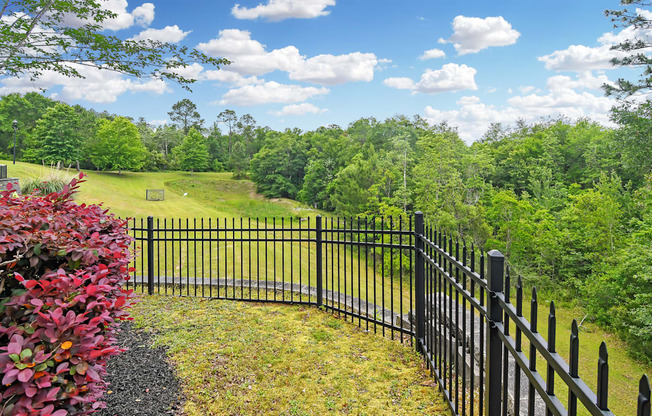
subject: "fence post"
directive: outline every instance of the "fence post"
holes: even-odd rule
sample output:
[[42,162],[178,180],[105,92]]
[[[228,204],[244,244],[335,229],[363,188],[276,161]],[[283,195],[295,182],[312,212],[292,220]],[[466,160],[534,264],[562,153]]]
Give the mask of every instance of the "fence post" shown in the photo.
[[424,217],[420,210],[415,213],[415,298],[416,344],[417,351],[422,351],[421,347],[425,340],[425,264],[423,256],[424,246],[423,238],[424,234]]
[[154,238],[153,217],[148,215],[147,222],[147,276],[148,294],[153,296],[154,292]]
[[502,342],[499,335],[500,328],[496,325],[502,323],[503,316],[503,312],[496,295],[503,292],[504,255],[497,250],[490,250],[487,255],[488,259],[487,282],[488,289],[487,300],[486,376],[485,384],[486,398],[486,416],[499,416],[501,413],[501,385],[502,363]]
[[316,218],[316,262],[317,296],[317,306],[320,307],[323,305],[323,286],[322,253],[322,218],[320,214]]

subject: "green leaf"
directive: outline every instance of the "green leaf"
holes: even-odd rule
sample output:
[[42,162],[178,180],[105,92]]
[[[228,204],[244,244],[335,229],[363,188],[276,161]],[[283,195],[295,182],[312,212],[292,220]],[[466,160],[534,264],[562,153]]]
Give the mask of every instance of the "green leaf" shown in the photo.
[[21,360],[32,356],[32,351],[29,349],[24,349],[20,354],[20,358]]
[[18,362],[16,363],[15,364],[16,368],[20,369],[21,370],[27,368],[27,365],[23,363]]
[[39,243],[35,245],[33,250],[34,254],[38,256],[39,255],[41,254],[41,249],[42,243]]
[[14,353],[15,354],[10,354],[9,357],[15,362],[16,362],[20,361],[20,357],[19,355]]
[[59,256],[65,256],[67,253],[68,252],[64,249],[62,249],[57,252],[58,257]]

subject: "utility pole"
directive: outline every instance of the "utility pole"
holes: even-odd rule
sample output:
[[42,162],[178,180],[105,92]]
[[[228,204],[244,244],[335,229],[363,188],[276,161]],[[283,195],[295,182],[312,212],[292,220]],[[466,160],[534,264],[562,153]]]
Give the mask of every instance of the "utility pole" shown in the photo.
[[12,124],[13,130],[14,145],[13,146],[13,163],[15,166],[16,158],[16,133],[18,125],[18,121],[17,120],[13,120]]

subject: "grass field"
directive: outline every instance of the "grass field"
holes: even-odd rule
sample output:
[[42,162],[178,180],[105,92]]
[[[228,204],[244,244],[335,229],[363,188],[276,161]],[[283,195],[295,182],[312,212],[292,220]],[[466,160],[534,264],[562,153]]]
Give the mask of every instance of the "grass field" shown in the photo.
[[[151,215],[160,218],[181,218],[184,226],[186,218],[209,218],[231,221],[240,218],[284,217],[298,223],[298,219],[324,214],[292,200],[269,200],[255,193],[254,185],[249,181],[233,181],[228,173],[197,173],[193,175],[181,172],[149,173],[111,173],[90,172],[77,198],[79,202],[102,203],[118,215],[141,218]],[[592,324],[586,320],[580,333],[580,376],[594,389],[596,382],[598,349],[601,342],[606,339],[609,350],[610,372],[610,408],[618,415],[630,414],[635,409],[639,378],[643,373],[652,374],[652,369],[632,360],[627,354],[626,346],[611,334]],[[315,265],[314,243],[304,243],[293,248],[287,243],[277,243],[262,250],[258,247],[250,252],[251,245],[228,241],[219,250],[222,261],[227,257],[235,259],[236,264],[257,264],[255,268],[240,269],[229,266],[222,272],[218,272],[219,277],[246,278],[264,273],[267,280],[276,271],[278,280],[300,275],[306,278]],[[363,251],[359,263],[357,254],[348,251],[339,254],[340,264],[330,276],[329,286],[334,287],[339,283],[340,290],[352,295],[364,297],[376,289],[377,299],[384,297],[389,304],[393,298],[396,310],[402,300],[405,312],[409,305],[409,293],[400,290],[399,280],[385,275],[385,284],[381,284],[382,277],[364,257],[369,254]],[[206,248],[206,243],[193,247],[177,243],[167,243],[158,247],[160,251],[178,251],[175,262],[170,259],[157,263],[157,267],[181,277],[197,276],[220,270],[217,255],[203,262],[192,262]],[[585,315],[575,304],[557,304],[557,349],[562,356],[568,357],[570,323],[574,318],[580,321]],[[23,178],[41,176],[49,170],[36,165],[0,161],[9,165],[9,175]],[[157,202],[145,201],[145,189],[165,189],[165,201]],[[539,312],[539,331],[547,338],[547,302],[542,302]],[[529,316],[529,301],[524,304],[524,316]],[[557,382],[559,394],[565,403],[565,395],[559,387],[562,383]],[[346,271],[347,278],[334,279],[338,270],[342,277]],[[544,369],[539,359],[540,371]],[[263,268],[259,268],[264,257]],[[309,255],[313,261],[307,261]],[[276,268],[272,264],[276,259]]]

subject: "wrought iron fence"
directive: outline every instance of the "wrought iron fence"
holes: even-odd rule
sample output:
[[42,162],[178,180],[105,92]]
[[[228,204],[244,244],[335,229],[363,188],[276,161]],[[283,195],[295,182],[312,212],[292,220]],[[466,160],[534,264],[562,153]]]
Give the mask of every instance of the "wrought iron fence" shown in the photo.
[[[529,322],[523,315],[524,294],[520,278],[516,284],[515,304],[511,303],[511,279],[502,254],[497,251],[479,252],[426,223],[421,212],[409,218],[341,218],[206,220],[130,220],[129,228],[135,238],[134,247],[139,253],[129,285],[142,292],[174,295],[317,305],[365,328],[413,345],[423,356],[455,415],[568,415],[585,414],[611,416],[608,404],[608,361],[606,345],[601,345],[598,361],[598,388],[595,394],[578,375],[579,352],[577,322],[572,323],[569,365],[556,351],[556,321],[554,303],[549,306],[547,341],[538,331],[538,304],[536,288],[532,290]],[[650,416],[650,386],[647,376],[640,379],[636,416]],[[543,371],[536,365],[542,360]]]

